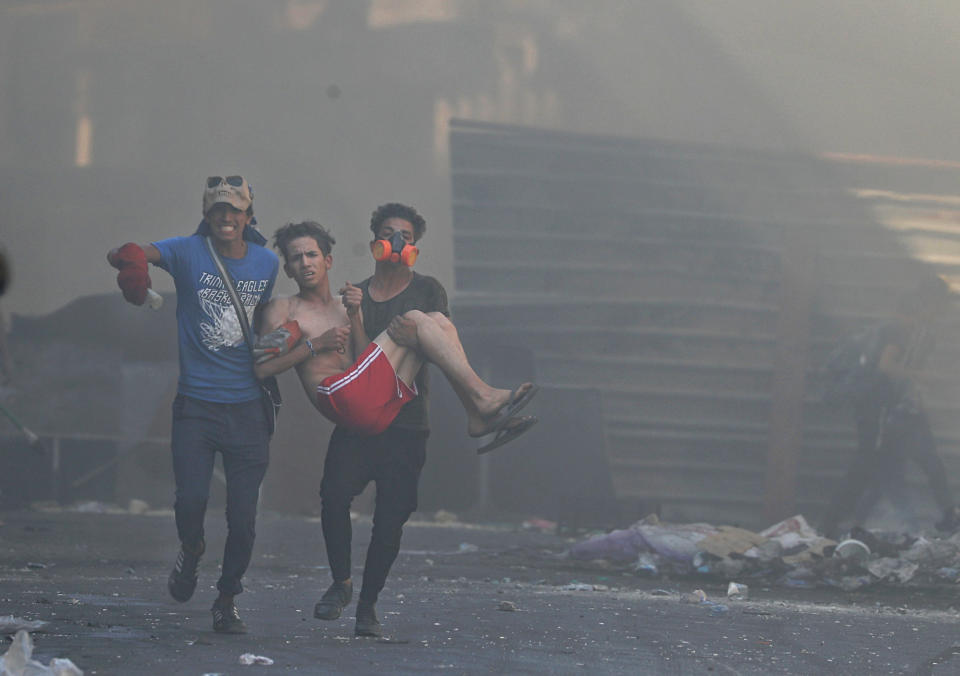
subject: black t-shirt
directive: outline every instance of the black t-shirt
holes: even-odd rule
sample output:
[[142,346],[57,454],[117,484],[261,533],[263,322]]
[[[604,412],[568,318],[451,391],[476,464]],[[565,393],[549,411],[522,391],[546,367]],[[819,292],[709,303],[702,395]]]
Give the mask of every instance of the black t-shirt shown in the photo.
[[[413,277],[406,289],[387,301],[379,302],[372,300],[369,293],[369,285],[372,278],[368,278],[356,285],[364,291],[361,307],[365,332],[371,341],[386,329],[393,317],[414,309],[426,312],[439,312],[449,316],[447,295],[442,285],[434,278],[413,272]],[[391,426],[404,429],[429,430],[427,397],[429,389],[428,369],[426,365],[420,371],[416,379],[419,396],[403,407]]]

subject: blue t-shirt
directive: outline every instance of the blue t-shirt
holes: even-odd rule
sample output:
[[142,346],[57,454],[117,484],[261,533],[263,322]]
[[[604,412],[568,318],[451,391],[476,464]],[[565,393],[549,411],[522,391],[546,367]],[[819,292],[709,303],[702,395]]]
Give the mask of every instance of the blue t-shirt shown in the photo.
[[[154,242],[163,259],[158,266],[170,273],[176,285],[180,375],[178,389],[180,394],[211,402],[230,403],[249,401],[259,398],[260,390],[253,372],[252,359],[235,310],[202,237],[196,234],[188,237],[176,237]],[[248,243],[246,255],[241,259],[221,257],[234,282],[252,328],[255,306],[269,302],[279,267],[278,257],[260,245]]]

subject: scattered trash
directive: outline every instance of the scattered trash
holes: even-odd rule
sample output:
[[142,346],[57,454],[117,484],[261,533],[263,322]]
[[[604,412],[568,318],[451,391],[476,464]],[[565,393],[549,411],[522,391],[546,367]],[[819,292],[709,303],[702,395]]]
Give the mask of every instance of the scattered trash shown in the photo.
[[913,545],[922,540],[921,546],[930,542],[923,538],[919,538],[903,533],[898,533],[879,531],[872,532],[855,525],[850,531],[848,538],[861,541],[875,554],[881,557],[899,557],[906,550],[910,549]]
[[784,549],[780,541],[773,539],[767,539],[761,543],[752,547],[743,553],[744,557],[757,560],[762,563],[769,563],[781,557]]
[[873,575],[880,580],[885,580],[890,579],[896,582],[903,583],[907,582],[912,579],[919,568],[919,564],[897,558],[881,558],[869,562],[866,565],[867,570]]
[[585,583],[582,583],[574,581],[560,588],[563,590],[570,591],[594,591],[594,585]]
[[26,630],[21,629],[17,632],[9,649],[0,659],[0,673],[4,676],[83,676],[83,672],[71,660],[64,658],[53,658],[48,667],[31,658],[34,648],[32,638]]
[[659,575],[659,567],[653,554],[646,552],[640,552],[634,565],[634,571],[639,574],[645,576],[653,577]]
[[766,542],[768,538],[744,529],[728,526],[720,526],[717,532],[706,536],[699,542],[697,547],[698,551],[705,552],[722,558],[735,554],[742,554]]
[[[887,584],[960,582],[960,534],[946,538],[852,528],[848,538],[839,543],[819,535],[800,514],[790,517],[758,533],[730,526],[717,527],[702,523],[682,524],[661,523],[653,514],[627,528],[592,537],[573,545],[566,554],[573,560],[601,560],[606,565],[629,564],[637,575],[651,578],[663,575],[699,575],[726,580],[759,578],[796,588],[832,586],[849,591],[876,584]],[[736,593],[728,598],[741,598]]]
[[517,608],[516,604],[510,601],[500,601],[498,608],[499,611],[510,612],[516,612]]
[[842,589],[844,591],[850,592],[872,584],[875,580],[869,575],[862,575],[858,576],[847,576],[840,579],[835,585]]
[[812,580],[804,578],[787,576],[782,580],[785,586],[796,588],[812,588],[816,586],[815,582]]
[[680,601],[683,603],[702,603],[707,601],[707,594],[701,589],[697,589],[690,593],[682,595]]
[[546,519],[535,517],[533,517],[522,522],[521,527],[525,530],[537,530],[543,532],[547,532],[551,533],[556,532],[558,526],[557,522],[551,521]]
[[870,556],[871,552],[868,546],[859,540],[853,539],[848,539],[839,543],[834,551],[834,555],[842,558],[855,560],[861,562],[865,560]]
[[254,653],[245,653],[239,656],[239,663],[246,666],[253,665],[264,665],[268,666],[274,664],[274,660],[268,657],[252,654]]
[[709,535],[718,532],[715,527],[702,523],[661,525],[656,516],[651,515],[627,529],[615,530],[607,534],[595,536],[570,548],[571,558],[586,560],[603,558],[615,561],[633,562],[641,552],[653,553],[673,562],[690,564],[697,551],[697,543]]
[[641,551],[647,551],[646,543],[639,531],[632,529],[615,530],[607,534],[595,536],[583,542],[573,546],[570,550],[571,558],[584,560],[605,559],[617,562],[633,562]]
[[749,589],[748,585],[734,582],[731,581],[728,586],[727,593],[728,598],[736,600],[744,600],[749,598]]
[[28,632],[41,630],[49,623],[41,620],[27,620],[11,615],[0,616],[0,635],[11,635],[23,630]]
[[950,582],[957,582],[958,578],[960,578],[960,569],[953,567],[941,567],[936,572],[936,576]]
[[795,515],[775,524],[760,532],[760,535],[764,537],[774,539],[793,533],[800,537],[808,539],[814,539],[818,537],[816,531],[810,526],[802,515]]

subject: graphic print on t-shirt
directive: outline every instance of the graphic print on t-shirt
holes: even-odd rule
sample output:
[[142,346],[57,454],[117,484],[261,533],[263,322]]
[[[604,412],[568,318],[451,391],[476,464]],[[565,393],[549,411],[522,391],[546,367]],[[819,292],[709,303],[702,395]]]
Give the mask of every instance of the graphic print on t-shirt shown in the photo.
[[[196,284],[199,304],[204,313],[211,321],[200,320],[199,327],[203,343],[206,348],[215,352],[224,347],[241,346],[244,341],[242,329],[231,299],[219,275],[201,272]],[[253,325],[253,313],[270,280],[240,280],[235,282],[239,298],[246,314],[248,323]]]

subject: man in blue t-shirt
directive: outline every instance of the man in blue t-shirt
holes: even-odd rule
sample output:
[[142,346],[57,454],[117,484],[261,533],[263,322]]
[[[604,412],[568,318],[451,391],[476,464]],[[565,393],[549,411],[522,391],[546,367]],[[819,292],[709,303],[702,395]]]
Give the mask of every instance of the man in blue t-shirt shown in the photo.
[[238,315],[204,240],[209,237],[232,279],[248,322],[253,326],[259,309],[269,301],[279,268],[278,257],[262,245],[267,241],[253,227],[252,189],[242,176],[214,176],[207,179],[203,196],[203,220],[194,235],[160,240],[146,245],[126,244],[108,253],[108,262],[119,270],[117,281],[127,301],[141,306],[151,293],[147,262],[163,269],[173,277],[176,286],[180,376],[174,405],[171,443],[176,490],[175,515],[181,550],[167,584],[171,596],[182,603],[190,599],[196,586],[198,565],[205,548],[203,524],[216,452],[221,453],[227,485],[227,535],[218,587],[219,595],[212,607],[215,632],[246,633],[233,598],[242,591],[241,579],[251,560],[259,489],[268,465],[270,427]]

